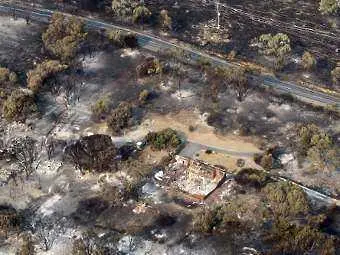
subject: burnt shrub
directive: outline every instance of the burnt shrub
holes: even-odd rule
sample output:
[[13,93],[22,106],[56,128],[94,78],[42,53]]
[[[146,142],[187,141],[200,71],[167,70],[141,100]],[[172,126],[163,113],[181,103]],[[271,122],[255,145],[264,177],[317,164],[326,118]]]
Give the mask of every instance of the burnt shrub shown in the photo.
[[111,139],[108,135],[98,134],[94,135],[83,137],[66,147],[65,152],[65,157],[71,161],[74,165],[82,171],[98,171],[96,172],[108,171],[116,169],[116,162],[117,150]]
[[93,222],[99,214],[109,207],[108,202],[105,201],[98,197],[95,197],[80,201],[77,209],[72,215],[75,220],[81,223],[85,224],[92,221]]
[[123,129],[129,127],[131,124],[130,119],[131,121],[132,115],[132,105],[127,102],[123,102],[118,105],[118,107],[113,110],[107,120],[107,124],[108,126],[114,134],[120,134]]
[[270,181],[270,177],[264,172],[256,169],[248,168],[244,168],[237,173],[235,177],[236,182],[242,185],[248,185],[254,187],[258,189],[263,187]]

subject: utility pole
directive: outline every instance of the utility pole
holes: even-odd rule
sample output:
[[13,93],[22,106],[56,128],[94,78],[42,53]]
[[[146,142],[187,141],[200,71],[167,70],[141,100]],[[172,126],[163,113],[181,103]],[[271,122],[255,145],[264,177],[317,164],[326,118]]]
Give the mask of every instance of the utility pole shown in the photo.
[[216,0],[215,5],[216,3],[216,7],[217,19],[217,29],[220,29],[220,14],[219,7],[220,3],[219,0]]
[[144,30],[144,0],[140,0],[140,3],[143,7],[143,11],[141,19],[142,17],[142,30]]

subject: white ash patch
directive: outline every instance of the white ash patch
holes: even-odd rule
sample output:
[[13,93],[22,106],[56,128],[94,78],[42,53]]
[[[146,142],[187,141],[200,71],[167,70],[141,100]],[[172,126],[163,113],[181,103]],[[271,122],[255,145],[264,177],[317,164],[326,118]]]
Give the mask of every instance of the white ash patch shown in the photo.
[[139,51],[135,49],[127,48],[128,49],[123,49],[122,54],[119,56],[123,58],[127,57],[134,58],[135,58],[139,56],[140,54],[140,52]]
[[45,203],[43,203],[39,209],[39,213],[40,213],[44,216],[48,216],[53,214],[55,211],[55,209],[54,208],[57,203],[58,202],[62,199],[61,195],[57,194],[48,199]]
[[63,166],[63,162],[62,161],[52,160],[47,160],[40,162],[40,163],[37,169],[37,173],[41,175],[54,176],[58,173],[59,169]]
[[86,58],[82,61],[83,67],[85,72],[94,71],[104,68],[105,68],[105,61],[103,61],[104,55],[105,57],[105,52],[103,51],[99,52],[95,52],[92,57],[84,57]]

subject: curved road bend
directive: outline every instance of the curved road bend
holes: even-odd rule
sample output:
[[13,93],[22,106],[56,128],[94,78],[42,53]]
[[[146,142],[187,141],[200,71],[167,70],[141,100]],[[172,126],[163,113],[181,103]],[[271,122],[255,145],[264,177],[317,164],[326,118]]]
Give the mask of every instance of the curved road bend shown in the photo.
[[[230,63],[222,59],[188,47],[176,44],[152,35],[134,30],[125,27],[119,26],[93,19],[77,16],[81,19],[84,20],[87,26],[96,29],[117,29],[128,32],[134,33],[137,35],[137,39],[140,46],[151,51],[157,52],[161,50],[172,49],[181,49],[185,51],[190,58],[194,61],[201,57],[203,57],[210,60],[214,66],[234,66],[235,64]],[[329,105],[336,106],[340,111],[340,98],[299,86],[295,84],[281,81],[276,78],[268,76],[260,76],[262,82],[262,86],[267,87],[271,87],[282,93],[288,93],[298,97],[304,101],[311,102],[318,105]],[[11,13],[15,10],[18,16],[24,17],[28,15],[33,19],[41,21],[48,22],[54,11],[43,9],[37,9],[19,8],[4,4],[0,4],[0,12]],[[70,15],[65,13],[64,13],[66,15]]]

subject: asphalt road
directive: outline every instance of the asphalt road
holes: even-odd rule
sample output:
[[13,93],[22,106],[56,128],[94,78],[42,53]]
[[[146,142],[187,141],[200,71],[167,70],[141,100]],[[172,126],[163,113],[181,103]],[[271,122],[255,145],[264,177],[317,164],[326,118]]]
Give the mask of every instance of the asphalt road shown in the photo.
[[[172,49],[179,49],[183,50],[189,58],[193,61],[203,57],[204,58],[209,59],[212,64],[218,66],[231,66],[236,65],[225,61],[225,60],[185,46],[176,44],[160,38],[154,35],[119,26],[93,19],[82,17],[78,17],[84,21],[87,27],[97,29],[117,29],[136,34],[138,42],[140,46],[151,51],[157,52]],[[257,80],[261,81],[262,86],[266,87],[270,87],[282,93],[287,93],[297,97],[301,100],[323,106],[327,105],[336,106],[336,108],[340,110],[340,98],[306,88],[292,83],[280,81],[280,80],[270,76],[254,76]],[[0,4],[0,12],[3,12],[11,14],[15,10],[17,16],[25,17],[29,15],[31,19],[46,22],[48,22],[54,11],[43,9],[31,9],[20,7],[21,8],[11,6],[4,4]]]

